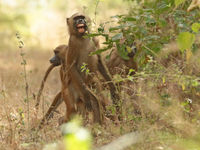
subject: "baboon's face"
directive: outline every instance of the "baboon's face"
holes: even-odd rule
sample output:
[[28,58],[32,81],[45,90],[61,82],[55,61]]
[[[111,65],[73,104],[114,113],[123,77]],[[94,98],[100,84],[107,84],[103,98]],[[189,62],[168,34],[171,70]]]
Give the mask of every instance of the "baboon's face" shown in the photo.
[[75,14],[73,15],[69,18],[67,18],[67,22],[69,29],[70,34],[74,34],[79,36],[83,36],[85,34],[88,29],[88,23],[89,21],[84,15],[80,14]]
[[85,21],[85,16],[78,16],[73,19],[74,21],[74,25],[75,31],[76,29],[78,33],[83,34],[86,32],[87,28],[86,19]]
[[134,57],[137,51],[137,49],[134,43],[133,43],[131,47],[131,51],[128,52],[128,57],[132,58],[133,57]]
[[55,52],[54,50],[55,55],[49,60],[52,65],[57,66],[61,65],[61,60]]
[[52,65],[57,66],[61,65],[62,61],[63,63],[65,58],[65,53],[67,49],[67,46],[65,45],[61,45],[59,46],[54,49],[54,53],[55,55],[49,60],[51,64],[54,64]]

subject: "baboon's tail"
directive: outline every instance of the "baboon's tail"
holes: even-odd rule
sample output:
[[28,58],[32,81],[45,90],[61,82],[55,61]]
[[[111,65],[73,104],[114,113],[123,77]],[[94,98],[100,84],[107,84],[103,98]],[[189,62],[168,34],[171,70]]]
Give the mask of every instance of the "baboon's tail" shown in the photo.
[[55,67],[52,63],[48,68],[42,81],[41,84],[40,88],[38,92],[36,101],[37,101],[35,106],[37,113],[39,108],[40,99],[44,86],[45,83],[48,76],[51,71],[54,67]]

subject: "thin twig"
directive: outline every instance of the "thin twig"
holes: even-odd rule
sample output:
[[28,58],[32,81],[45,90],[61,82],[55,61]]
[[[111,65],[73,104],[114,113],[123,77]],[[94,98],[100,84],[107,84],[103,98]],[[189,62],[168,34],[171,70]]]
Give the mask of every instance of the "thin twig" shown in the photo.
[[94,14],[95,14],[94,24],[96,25],[96,20],[97,12],[97,8],[99,4],[100,0],[97,0],[96,3],[95,10]]
[[29,87],[27,79],[27,75],[26,64],[26,60],[24,56],[25,54],[23,51],[24,43],[21,39],[20,35],[18,34],[20,33],[16,33],[16,36],[18,40],[19,45],[20,53],[22,60],[21,65],[23,65],[24,80],[25,84],[25,94],[26,92],[25,102],[27,102],[27,123],[28,121],[27,125],[29,129],[30,112],[30,108],[29,97],[29,91],[28,93]]

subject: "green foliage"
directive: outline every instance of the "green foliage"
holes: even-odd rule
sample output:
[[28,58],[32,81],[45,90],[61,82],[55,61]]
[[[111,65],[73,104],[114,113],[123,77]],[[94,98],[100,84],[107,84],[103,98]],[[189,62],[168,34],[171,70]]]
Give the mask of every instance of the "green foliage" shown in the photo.
[[[132,43],[136,43],[138,50],[135,58],[140,67],[145,65],[147,60],[147,55],[155,56],[163,47],[163,45],[168,43],[172,41],[177,38],[181,50],[185,49],[189,49],[193,50],[196,46],[195,46],[195,36],[191,31],[191,25],[194,33],[199,32],[199,23],[193,23],[200,19],[200,15],[198,11],[188,12],[186,11],[190,3],[180,0],[175,1],[173,0],[165,0],[161,1],[155,0],[150,1],[138,2],[137,6],[130,10],[129,14],[125,15],[118,15],[111,17],[113,26],[109,26],[108,31],[106,30],[108,22],[102,23],[98,29],[98,33],[94,33],[93,36],[101,36],[105,37],[104,48],[93,53],[94,54],[100,53],[111,49],[115,46],[119,54],[123,59],[128,60],[127,53],[128,55],[127,49]],[[177,6],[182,5],[182,8]]]
[[187,32],[183,32],[179,34],[177,39],[178,45],[181,51],[188,50],[190,50],[195,40],[195,35],[191,33]]
[[85,72],[87,76],[90,72],[89,68],[88,68],[86,63],[82,63],[84,64],[81,66],[81,72]]
[[191,29],[192,27],[192,31],[196,33],[198,33],[200,28],[200,23],[193,23]]
[[177,8],[180,4],[181,4],[185,2],[185,0],[175,0],[175,4]]

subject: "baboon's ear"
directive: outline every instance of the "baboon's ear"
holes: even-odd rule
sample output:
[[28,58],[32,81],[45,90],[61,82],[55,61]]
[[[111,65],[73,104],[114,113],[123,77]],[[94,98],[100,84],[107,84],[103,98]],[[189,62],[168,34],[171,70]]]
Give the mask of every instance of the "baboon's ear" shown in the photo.
[[66,22],[68,26],[69,24],[69,18],[66,18]]
[[87,23],[91,23],[91,19],[88,17],[86,17],[86,19]]

